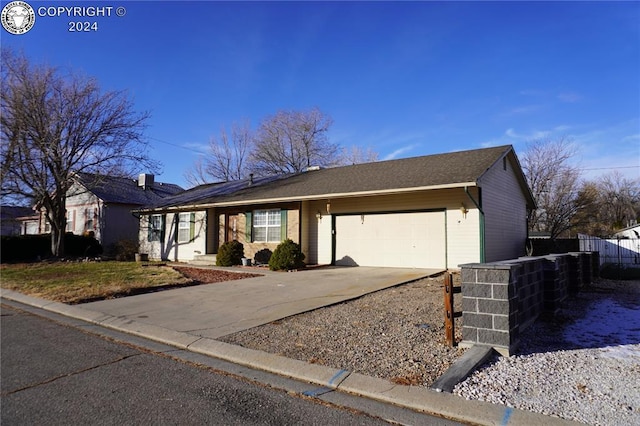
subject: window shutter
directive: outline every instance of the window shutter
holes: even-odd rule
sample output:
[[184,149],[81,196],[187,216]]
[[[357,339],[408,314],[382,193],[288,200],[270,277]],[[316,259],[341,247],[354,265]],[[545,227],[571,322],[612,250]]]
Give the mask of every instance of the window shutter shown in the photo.
[[166,219],[166,214],[163,214],[161,217],[161,222],[160,241],[162,243],[164,243],[165,237]]
[[175,213],[174,214],[174,219],[173,221],[175,226],[174,227],[174,239],[175,243],[178,243],[179,237],[179,222],[180,214],[181,213],[177,212]]
[[246,219],[245,240],[245,242],[252,242],[252,212],[247,212],[245,213]]
[[190,241],[193,241],[195,236],[195,212],[192,212],[190,216]]
[[148,242],[152,242],[153,240],[153,228],[152,217],[150,214],[148,217],[147,215],[148,221],[148,227],[147,240]]
[[281,210],[281,225],[280,223],[281,229],[281,241],[285,241],[287,237],[287,210]]

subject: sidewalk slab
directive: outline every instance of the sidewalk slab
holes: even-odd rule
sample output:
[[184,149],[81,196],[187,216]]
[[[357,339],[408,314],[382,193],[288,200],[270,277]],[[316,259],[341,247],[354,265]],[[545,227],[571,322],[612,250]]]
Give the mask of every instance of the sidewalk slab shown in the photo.
[[469,401],[448,393],[441,393],[422,387],[396,385],[388,381],[330,367],[307,363],[206,338],[198,338],[193,341],[194,336],[176,331],[167,335],[160,327],[150,327],[132,320],[112,317],[84,308],[45,301],[8,290],[2,290],[0,297],[72,317],[97,318],[103,317],[98,325],[130,333],[194,352],[244,365],[255,369],[274,373],[324,387],[330,390],[336,390],[459,421],[485,425],[570,425],[575,423],[544,415],[478,401]]
[[307,271],[271,273],[258,277],[197,286],[87,303],[83,307],[115,317],[128,319],[190,334],[198,337],[217,338],[311,310],[359,297],[365,294],[437,274],[443,271],[432,269],[370,268],[364,267],[342,267],[338,268],[320,268]]
[[367,293],[421,278],[437,271],[417,270],[399,270],[392,268],[338,268],[325,270],[323,274],[313,275],[307,272],[274,274],[232,282],[200,286],[73,306],[24,295],[10,290],[0,290],[1,297],[91,323],[241,365],[295,379],[318,386],[306,392],[309,396],[318,396],[336,390],[459,421],[490,425],[559,425],[575,423],[539,414],[478,401],[468,401],[452,394],[438,392],[422,387],[396,385],[389,381],[335,368],[313,364],[218,341],[213,338],[313,309],[362,296]]

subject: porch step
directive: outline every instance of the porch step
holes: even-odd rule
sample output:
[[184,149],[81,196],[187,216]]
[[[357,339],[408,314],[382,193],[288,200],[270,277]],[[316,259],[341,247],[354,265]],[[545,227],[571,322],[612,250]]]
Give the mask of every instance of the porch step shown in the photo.
[[204,255],[198,255],[194,256],[194,259],[189,261],[188,263],[192,265],[201,266],[215,266],[216,264],[216,254],[206,254]]

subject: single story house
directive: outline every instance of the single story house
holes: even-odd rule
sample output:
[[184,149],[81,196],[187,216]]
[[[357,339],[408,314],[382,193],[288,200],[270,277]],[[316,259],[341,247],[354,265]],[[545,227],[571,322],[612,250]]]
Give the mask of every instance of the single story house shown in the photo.
[[14,206],[0,206],[0,235],[17,235],[28,234],[32,227],[29,226],[29,222],[25,222],[29,218],[33,220],[34,211],[30,207]]
[[[164,198],[185,191],[179,185],[156,182],[153,174],[140,174],[138,179],[101,175],[79,172],[74,174],[72,184],[66,195],[67,226],[65,231],[80,235],[90,230],[105,248],[122,240],[137,241],[139,229],[138,218],[132,214],[132,209],[158,202]],[[44,234],[51,232],[51,227],[42,208],[36,207],[37,233]],[[34,218],[25,218],[32,222]]]
[[286,237],[301,245],[308,264],[320,264],[427,268],[457,268],[460,264],[508,259],[525,254],[528,214],[535,204],[512,145],[489,148],[307,171],[299,174],[253,178],[240,181],[202,185],[135,212],[140,215],[140,250],[155,259],[187,261],[206,255],[213,257],[223,242],[237,240],[244,245],[245,256],[250,258],[263,247],[273,251]]

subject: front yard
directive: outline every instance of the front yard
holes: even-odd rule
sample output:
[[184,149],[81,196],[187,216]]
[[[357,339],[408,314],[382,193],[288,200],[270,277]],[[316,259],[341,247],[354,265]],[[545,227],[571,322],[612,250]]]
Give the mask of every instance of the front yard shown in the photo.
[[24,294],[64,303],[74,304],[178,287],[246,278],[256,275],[216,270],[209,270],[177,266],[169,266],[162,264],[106,261],[102,262],[48,262],[24,264],[0,264],[0,286],[4,289],[13,290]]

